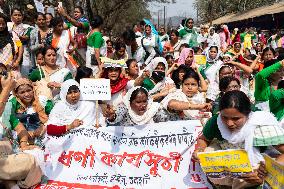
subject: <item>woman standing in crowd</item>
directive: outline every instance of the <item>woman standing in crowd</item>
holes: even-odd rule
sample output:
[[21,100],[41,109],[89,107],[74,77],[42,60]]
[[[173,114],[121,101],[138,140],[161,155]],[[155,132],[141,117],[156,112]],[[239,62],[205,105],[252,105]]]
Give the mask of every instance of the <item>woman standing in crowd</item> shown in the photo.
[[15,32],[9,32],[8,29],[7,22],[6,18],[2,15],[0,15],[0,51],[0,62],[4,64],[5,66],[10,67],[13,71],[13,75],[19,77],[20,77],[20,71],[19,66],[22,59],[23,51],[23,47],[21,42],[19,38]]
[[38,94],[45,95],[49,98],[54,98],[54,100],[58,100],[58,95],[61,87],[61,83],[69,79],[72,79],[72,75],[68,68],[61,68],[56,64],[57,60],[56,55],[56,50],[52,47],[51,46],[44,49],[43,53],[45,65],[44,66],[40,66],[29,74],[29,79],[34,82],[36,82],[37,88],[36,90]]
[[207,41],[209,47],[212,46],[217,46],[219,48],[221,47],[220,40],[220,39],[219,35],[215,32],[215,29],[216,28],[212,27],[209,29],[209,33]]
[[194,22],[192,18],[189,18],[185,21],[184,28],[179,31],[179,37],[181,38],[181,42],[182,44],[185,43],[189,45],[189,47],[199,46],[198,45],[197,40],[198,34],[193,27]]
[[92,29],[87,36],[87,43],[86,62],[86,66],[91,68],[93,69],[93,73],[95,76],[98,72],[102,72],[103,63],[101,62],[100,58],[101,54],[102,56],[106,55],[106,45],[101,32],[101,28],[103,24],[103,20],[101,16],[97,15],[96,15],[91,23],[91,27]]
[[178,60],[179,56],[179,50],[181,43],[181,41],[179,39],[179,32],[176,30],[172,30],[170,34],[170,41],[166,42],[163,48],[164,50],[164,55],[168,55],[169,54],[173,56],[175,61]]
[[161,54],[160,43],[158,35],[155,35],[153,29],[151,25],[146,25],[145,27],[145,31],[144,35],[141,40],[141,44],[146,54],[145,55],[144,60],[145,60],[144,64],[147,65],[156,57],[160,55]]
[[8,23],[8,30],[11,31],[15,32],[17,34],[23,45],[22,53],[20,48],[20,51],[18,51],[23,54],[21,54],[22,58],[22,61],[20,65],[21,73],[23,76],[27,76],[29,72],[30,69],[32,68],[30,56],[30,51],[29,44],[30,34],[33,28],[29,25],[23,23],[23,19],[24,17],[23,13],[20,9],[16,8],[13,8],[11,12],[11,22]]
[[46,20],[46,24],[48,28],[52,28],[52,26],[50,24],[51,20],[54,18],[52,14],[50,13],[45,13]]
[[136,59],[138,63],[139,67],[140,67],[144,64],[144,60],[145,52],[141,44],[142,42],[142,37],[138,37],[136,38],[135,32],[132,30],[128,30],[122,33],[122,38],[126,45],[126,49],[128,56],[129,59]]
[[64,30],[64,26],[63,25],[64,23],[62,18],[60,17],[56,17],[51,20],[51,26],[53,27],[53,31],[52,33],[47,35],[46,40],[46,45],[51,45],[55,50],[56,48],[57,58],[56,64],[62,68],[68,68],[73,74],[76,72],[76,68],[78,67],[77,63],[72,56],[72,54],[77,47],[77,43],[72,38],[70,30]]
[[44,48],[46,40],[46,37],[47,35],[52,33],[52,31],[48,26],[46,23],[46,16],[42,13],[38,13],[35,20],[36,25],[35,29],[32,30],[30,37],[30,42],[31,58],[32,63],[33,67],[36,67],[35,56],[35,54],[39,51]]
[[256,70],[261,71],[264,67],[266,63],[266,62],[271,61],[275,58],[275,51],[274,49],[270,47],[266,47],[262,52],[258,54],[256,59],[254,61],[252,65],[253,65],[253,69]]
[[83,8],[79,6],[76,6],[74,9],[74,18],[73,18],[67,14],[63,7],[59,7],[57,12],[67,20],[67,22],[66,24],[68,29],[72,29],[73,31],[73,35],[72,35],[77,44],[78,51],[83,59],[86,60],[86,53],[87,43],[87,39],[86,35],[88,34],[90,26],[88,19],[84,16]]
[[211,83],[214,82],[216,75],[218,71],[223,63],[220,59],[220,55],[221,53],[217,46],[210,46],[206,52],[206,65],[202,66],[199,67],[201,73],[205,80],[206,78],[210,84]]

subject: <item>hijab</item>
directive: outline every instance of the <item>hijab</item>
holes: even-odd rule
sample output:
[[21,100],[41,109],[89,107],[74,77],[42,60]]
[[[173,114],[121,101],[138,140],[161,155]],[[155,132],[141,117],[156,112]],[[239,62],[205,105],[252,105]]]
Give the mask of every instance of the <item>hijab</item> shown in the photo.
[[[61,100],[56,104],[55,105],[51,112],[49,117],[48,124],[56,125],[58,126],[62,126],[70,124],[76,119],[82,120],[83,121],[83,125],[84,127],[88,127],[94,125],[96,122],[96,112],[95,103],[91,101],[82,101],[81,97],[80,100],[75,104],[74,105],[67,102],[66,97],[68,93],[69,88],[72,86],[77,86],[79,89],[79,83],[72,79],[70,79],[66,81],[61,85],[60,98]],[[99,123],[104,123],[103,118],[101,114],[99,114]]]
[[188,18],[185,22],[184,26],[182,27],[189,33],[197,34],[195,30],[193,28],[189,28],[188,29],[187,24],[190,20],[194,20],[192,18]]
[[[221,56],[221,51],[218,47],[218,46],[213,45],[213,46],[208,47],[205,52],[206,58],[206,62],[210,63],[211,64],[212,64],[218,61]],[[217,49],[217,54],[215,58],[214,59],[210,57],[210,51],[211,47],[216,47]]]
[[149,74],[152,75],[152,72],[155,70],[159,63],[163,63],[165,66],[165,74],[168,70],[168,64],[165,58],[161,57],[156,57],[146,66],[145,70],[147,70],[151,73]]
[[128,113],[131,119],[135,124],[140,125],[144,125],[150,123],[154,123],[153,118],[159,110],[160,104],[157,102],[153,102],[152,98],[148,95],[148,101],[147,108],[146,112],[142,115],[141,116],[136,114],[132,109],[130,105],[130,100],[133,93],[135,91],[141,87],[132,87],[127,93],[124,100],[124,104],[125,104],[128,110]]
[[[168,69],[168,65],[166,59],[162,57],[156,57],[146,66],[145,70],[148,70],[150,73],[150,77],[151,77],[154,71],[159,63],[163,63],[165,66],[165,73],[167,73]],[[172,79],[168,77],[164,77],[164,79],[155,84],[155,87],[149,91],[149,94],[153,94],[159,91],[167,85],[165,84],[174,84],[173,80]]]
[[[185,64],[185,62],[190,52],[192,52],[192,53],[194,57],[194,50],[191,48],[184,48],[181,52],[178,62],[179,65],[184,64]],[[193,58],[193,61],[191,65],[190,66],[195,64],[195,60]]]

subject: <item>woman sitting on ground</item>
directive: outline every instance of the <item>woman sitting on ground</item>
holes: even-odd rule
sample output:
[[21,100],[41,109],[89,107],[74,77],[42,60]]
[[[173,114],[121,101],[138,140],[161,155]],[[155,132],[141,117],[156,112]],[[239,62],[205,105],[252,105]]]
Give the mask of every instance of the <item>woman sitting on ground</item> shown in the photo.
[[49,113],[50,113],[53,107],[53,103],[44,96],[38,96],[35,94],[34,87],[31,81],[24,78],[22,78],[17,80],[15,88],[13,92],[14,96],[10,101],[12,104],[12,112],[10,118],[10,122],[12,129],[16,128],[19,123],[22,123],[29,134],[29,139],[28,144],[35,144],[42,147],[41,141],[42,137],[45,133],[46,129],[44,124],[47,122]]
[[[261,153],[263,153],[267,147],[273,146],[282,154],[284,153],[284,131],[276,119],[271,113],[263,111],[252,112],[250,101],[246,94],[240,91],[229,91],[222,96],[219,106],[220,114],[212,117],[207,123],[203,129],[203,133],[199,138],[197,142],[197,147],[192,157],[198,160],[197,153],[207,151],[211,142],[215,139],[217,144],[214,148],[212,145],[214,151],[220,150],[237,149],[245,149],[248,154],[249,159],[254,172],[242,175],[241,178],[224,177],[218,179],[209,177],[209,180],[216,186],[224,187],[229,186],[233,188],[245,188],[259,185],[263,183],[263,175],[258,175],[258,166],[264,159]],[[283,157],[281,154],[279,158]]]
[[[49,119],[47,123],[47,134],[52,135],[62,135],[71,130],[76,128],[80,126],[85,127],[91,127],[96,125],[96,107],[95,102],[89,101],[85,101],[81,100],[81,94],[79,88],[79,83],[72,79],[64,82],[62,85],[60,93],[60,100],[54,107],[50,114]],[[98,122],[101,126],[105,125],[105,120],[102,114],[99,111],[98,118]]]
[[108,125],[122,126],[126,126],[143,125],[152,123],[157,122],[162,122],[167,121],[171,119],[170,115],[168,115],[166,111],[163,111],[163,109],[158,102],[153,102],[152,98],[149,95],[146,89],[142,87],[134,87],[128,91],[124,99],[124,103],[119,106],[114,110],[109,104],[104,110],[104,115],[107,119]]

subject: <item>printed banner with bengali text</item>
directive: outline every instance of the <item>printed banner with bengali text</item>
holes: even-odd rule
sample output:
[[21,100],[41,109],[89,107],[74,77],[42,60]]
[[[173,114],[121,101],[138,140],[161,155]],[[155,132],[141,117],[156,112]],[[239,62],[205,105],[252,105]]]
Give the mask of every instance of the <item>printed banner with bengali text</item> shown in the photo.
[[144,126],[124,127],[102,127],[98,129],[94,128],[80,128],[60,137],[48,136],[45,141],[46,147],[45,151],[46,167],[45,172],[49,179],[48,184],[43,184],[37,187],[42,189],[53,188],[137,188],[150,189],[154,188],[183,189],[210,189],[212,188],[198,164],[190,159],[195,147],[196,140],[202,129],[200,121],[193,121],[179,121],[153,124]]

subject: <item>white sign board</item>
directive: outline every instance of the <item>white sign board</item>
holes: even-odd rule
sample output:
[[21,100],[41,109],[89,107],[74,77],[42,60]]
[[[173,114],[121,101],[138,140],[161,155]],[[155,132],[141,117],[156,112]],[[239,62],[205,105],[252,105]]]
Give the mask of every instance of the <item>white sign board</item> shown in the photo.
[[43,3],[36,0],[34,0],[35,6],[36,6],[37,12],[44,13],[45,13],[45,9]]
[[196,140],[202,129],[200,121],[189,120],[191,121],[183,121],[160,123],[142,126],[126,127],[128,126],[100,127],[99,129],[91,128],[80,128],[60,137],[52,136],[48,136],[45,143],[46,161],[46,172],[49,179],[48,183],[37,187],[38,188],[88,188],[114,189],[118,188],[149,189],[157,188],[170,189],[212,189],[211,185],[207,181],[206,177],[202,172],[198,164],[191,160],[191,156],[195,148]]
[[50,7],[49,7],[46,9],[46,13],[49,13],[53,15],[54,16],[55,16],[55,12],[54,8]]
[[110,81],[109,79],[81,79],[80,82],[80,90],[82,97],[83,100],[111,100],[111,96]]

